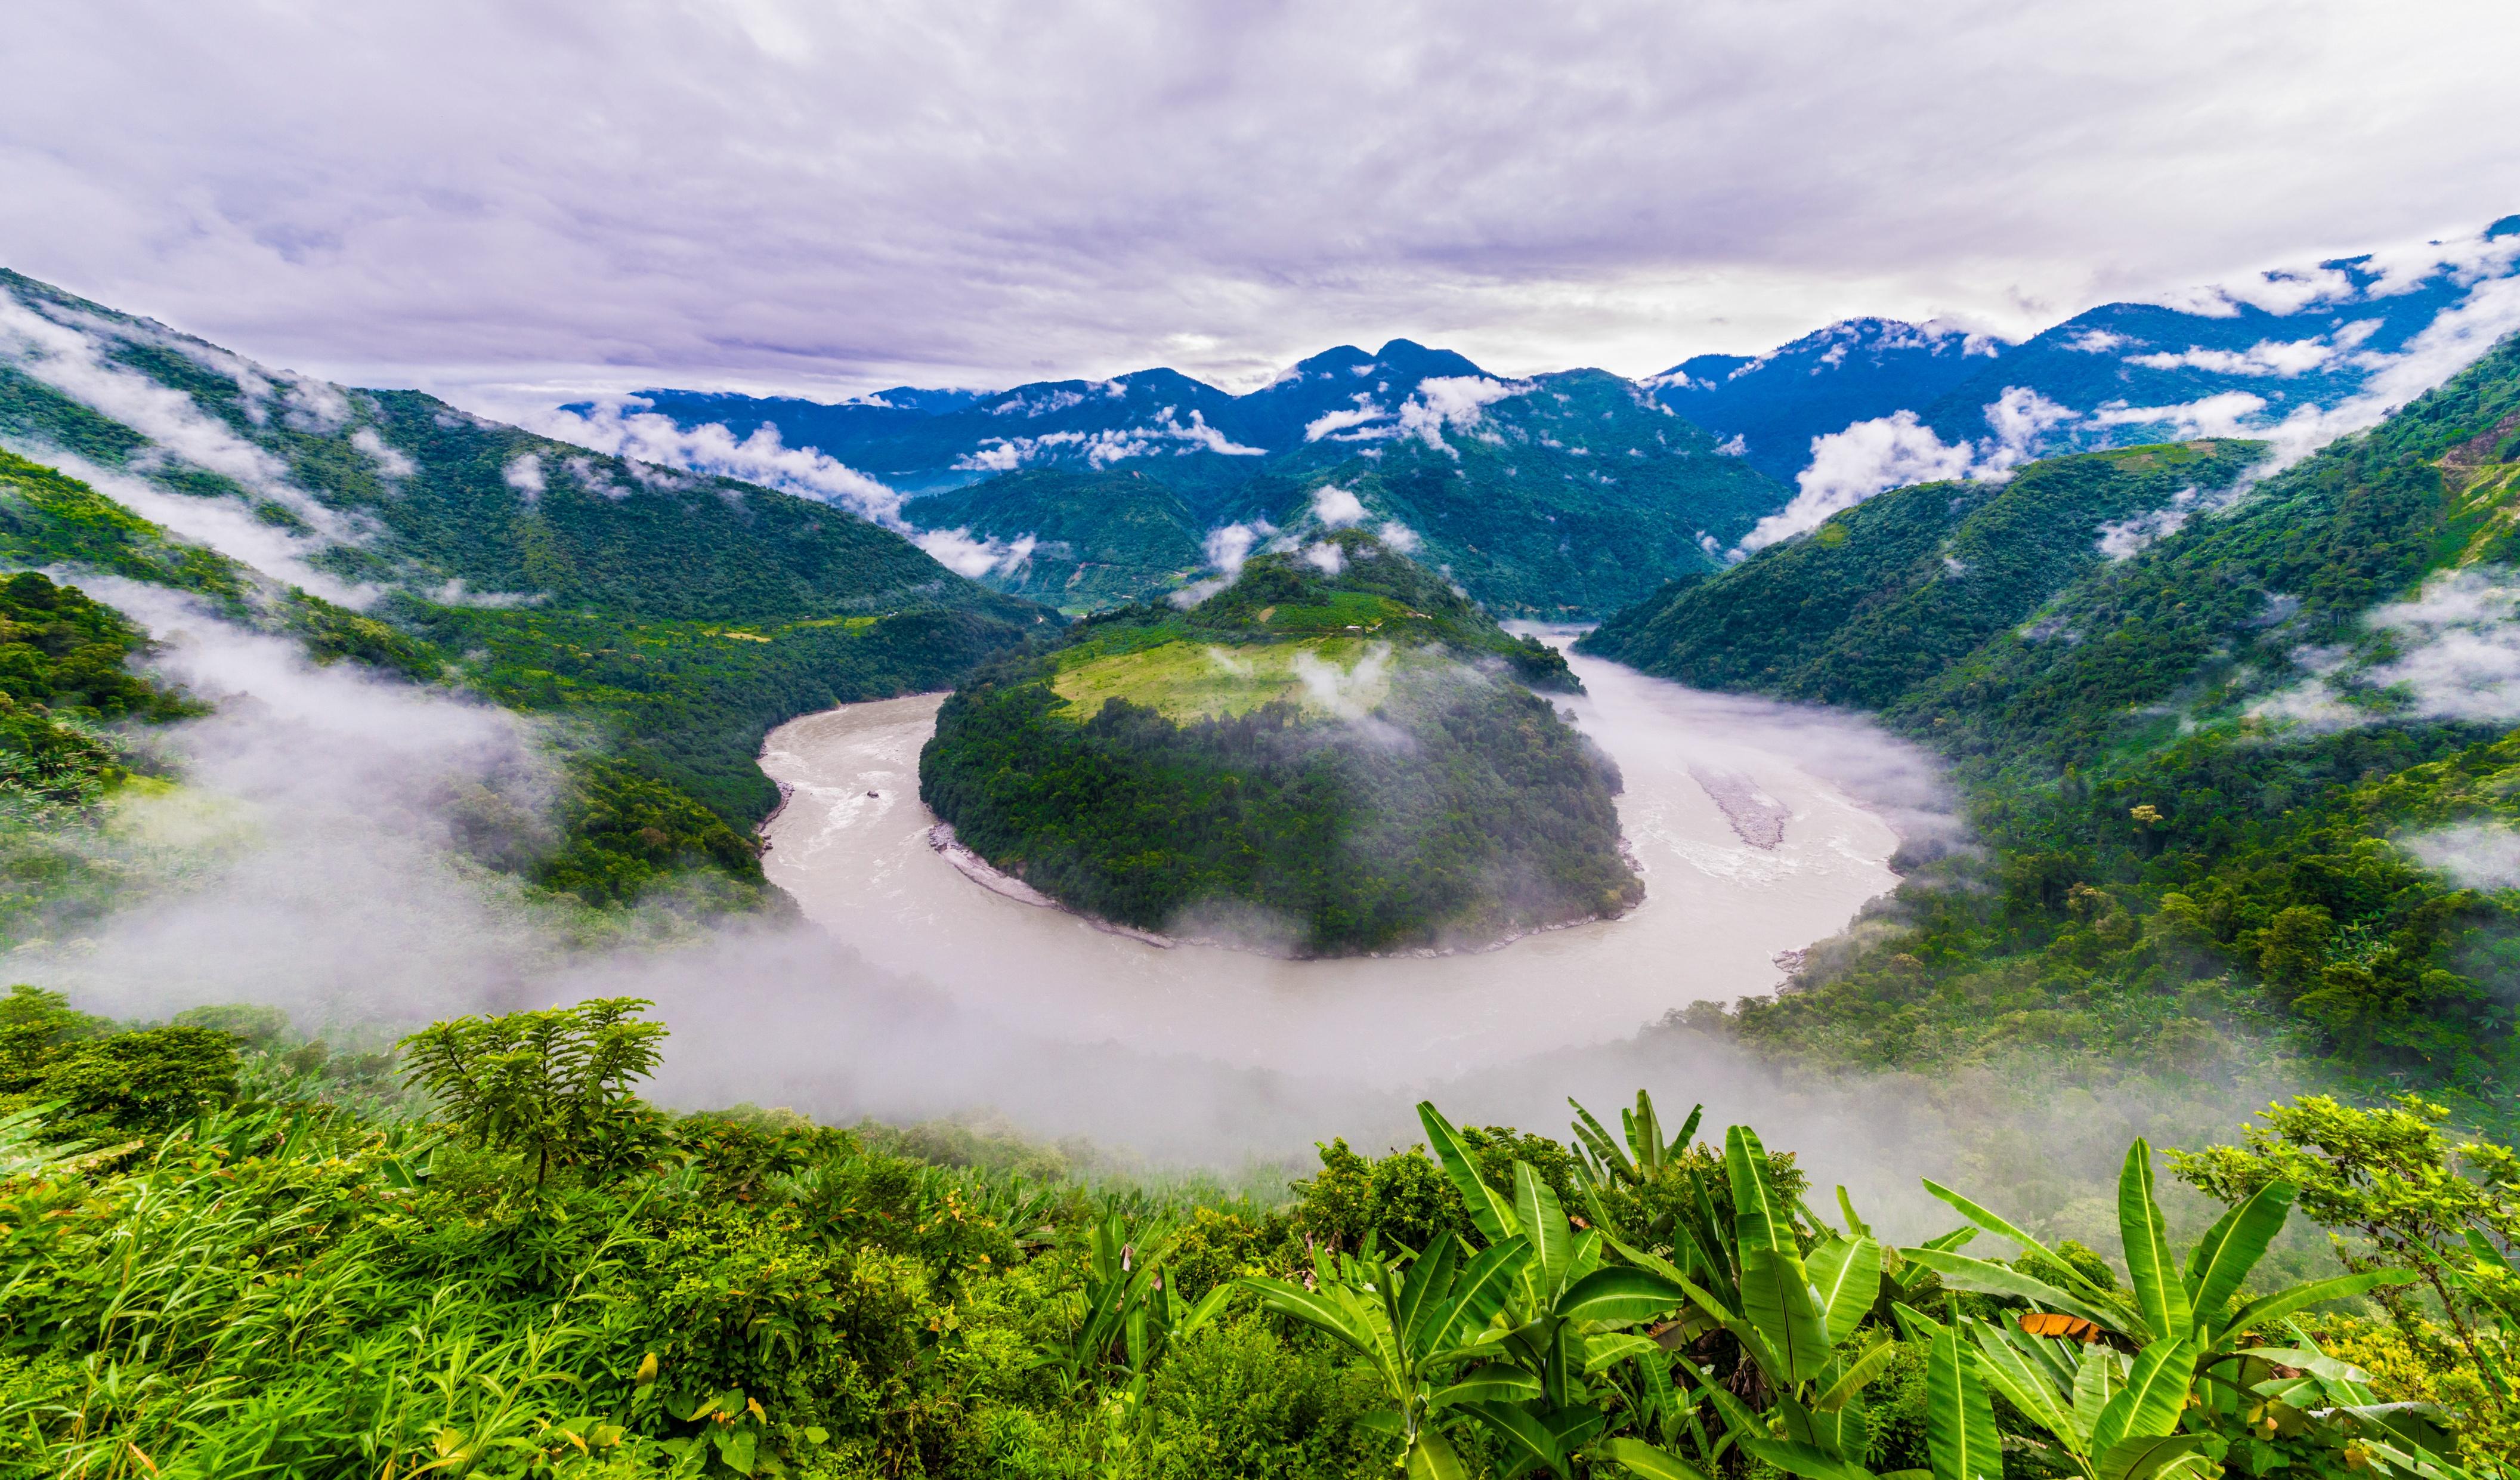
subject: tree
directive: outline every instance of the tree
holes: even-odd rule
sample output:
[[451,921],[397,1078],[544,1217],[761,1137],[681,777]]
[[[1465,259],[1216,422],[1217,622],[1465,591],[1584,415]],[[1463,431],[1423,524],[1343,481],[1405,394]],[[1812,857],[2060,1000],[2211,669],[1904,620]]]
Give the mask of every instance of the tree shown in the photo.
[[405,1082],[435,1097],[463,1134],[488,1148],[516,1150],[534,1162],[537,1189],[555,1165],[606,1172],[641,1160],[651,1139],[654,1114],[628,1090],[631,1082],[648,1076],[658,1062],[666,1026],[637,1019],[653,1003],[638,998],[588,999],[574,1007],[442,1021],[401,1041],[410,1061]]
[[238,1057],[233,1038],[225,1032],[193,1026],[172,1026],[128,1032],[68,1044],[52,1058],[32,1092],[34,1099],[60,1103],[60,1120],[73,1127],[83,1121],[97,1121],[116,1131],[159,1132],[236,1094]]
[[[2244,1127],[2244,1145],[2169,1154],[2180,1179],[2226,1203],[2235,1204],[2279,1182],[2299,1188],[2299,1205],[2314,1221],[2332,1230],[2352,1230],[2365,1241],[2359,1249],[2331,1233],[2340,1260],[2351,1270],[2411,1269],[2432,1288],[2471,1359],[2492,1375],[2498,1369],[2474,1337],[2474,1317],[2498,1315],[2497,1300],[2461,1276],[2478,1251],[2472,1234],[2487,1239],[2486,1253],[2520,1242],[2520,1157],[2504,1147],[2475,1143],[2452,1144],[2439,1129],[2449,1109],[2411,1095],[2398,1098],[2395,1108],[2356,1109],[2326,1096],[2302,1097],[2264,1111],[2265,1125]],[[2411,1336],[2414,1329],[2404,1298],[2375,1291]]]

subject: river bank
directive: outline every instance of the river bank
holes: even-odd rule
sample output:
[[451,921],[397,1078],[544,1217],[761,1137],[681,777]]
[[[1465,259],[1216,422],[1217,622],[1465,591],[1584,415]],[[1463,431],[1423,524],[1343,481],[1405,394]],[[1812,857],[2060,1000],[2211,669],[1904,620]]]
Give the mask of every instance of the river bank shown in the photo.
[[[1930,774],[1914,751],[1854,720],[1687,690],[1599,660],[1574,659],[1589,693],[1560,701],[1622,769],[1621,827],[1647,885],[1645,903],[1623,918],[1529,934],[1495,950],[1446,955],[1291,961],[1178,940],[1169,947],[1116,933],[976,884],[928,842],[936,821],[917,799],[918,760],[941,695],[843,706],[784,725],[766,742],[763,770],[793,791],[772,826],[765,869],[812,919],[879,966],[929,981],[962,1007],[1024,1031],[1302,1073],[1363,1074],[1402,1083],[1625,1035],[1686,1002],[1774,991],[1784,977],[1776,958],[1839,930],[1862,905],[1897,883],[1887,865],[1900,840],[1879,800],[1879,778]],[[1743,830],[1691,769],[1722,778],[1738,811],[1755,792],[1758,824]]]

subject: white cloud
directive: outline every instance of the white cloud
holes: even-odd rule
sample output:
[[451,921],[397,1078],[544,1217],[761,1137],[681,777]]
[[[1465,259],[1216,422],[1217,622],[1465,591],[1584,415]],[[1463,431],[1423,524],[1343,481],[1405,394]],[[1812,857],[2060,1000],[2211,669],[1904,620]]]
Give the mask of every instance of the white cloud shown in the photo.
[[2174,440],[2212,436],[2244,436],[2254,434],[2251,420],[2269,404],[2263,397],[2244,391],[2226,391],[2185,403],[2158,406],[2135,407],[2119,402],[2108,403],[2091,414],[2090,422],[2096,426],[2164,425]]
[[2077,413],[2028,387],[2007,386],[1996,401],[1984,407],[1984,416],[1993,435],[1980,445],[1979,459],[1970,475],[1981,477],[1997,476],[2037,456],[2041,439],[2048,430],[2077,419]]
[[1327,412],[1307,425],[1304,433],[1306,443],[1317,441],[1324,437],[1384,419],[1390,414],[1370,400],[1370,395],[1360,393],[1353,408]]
[[[325,506],[291,480],[284,463],[202,411],[192,396],[112,361],[115,344],[134,338],[157,347],[185,346],[187,342],[144,323],[130,330],[84,313],[65,311],[62,317],[0,289],[0,360],[67,396],[143,434],[166,455],[228,478],[254,494],[284,507],[329,543],[357,544],[363,533],[355,520]],[[207,350],[196,358],[236,379],[246,401],[256,406],[272,392],[272,382],[241,359]]]
[[967,578],[979,579],[998,573],[1012,575],[1028,564],[1040,542],[1036,535],[1026,534],[1012,540],[972,536],[967,527],[948,530],[911,531],[913,542],[946,567]]
[[1760,520],[1738,546],[1741,553],[1751,553],[1816,527],[1831,516],[1891,488],[1947,479],[2004,477],[2021,463],[2037,455],[2039,438],[2048,429],[2076,419],[2076,413],[2027,387],[2009,386],[1982,410],[1991,435],[1976,442],[1946,443],[1911,410],[1860,423],[1812,440],[1812,460],[1797,476],[1799,491],[1784,509]]
[[1276,532],[1266,521],[1230,523],[1210,531],[1203,541],[1203,553],[1209,566],[1231,575],[1238,574],[1260,539]]
[[1117,429],[1068,430],[1009,438],[991,438],[973,452],[958,458],[953,466],[963,471],[1003,471],[1033,464],[1061,461],[1081,455],[1090,466],[1098,470],[1126,459],[1166,453],[1185,454],[1203,450],[1228,456],[1266,457],[1266,449],[1239,445],[1204,422],[1203,413],[1193,409],[1187,425],[1177,420],[1174,407],[1164,407],[1154,424]]
[[2358,291],[2352,279],[2338,269],[2321,268],[2288,269],[2248,275],[2215,285],[2174,290],[2157,295],[2153,300],[2163,306],[2212,317],[2236,317],[2244,305],[2285,317],[2319,302],[2352,300]]
[[1265,519],[1232,522],[1210,530],[1201,544],[1207,568],[1221,572],[1214,577],[1190,584],[1171,594],[1169,601],[1187,610],[1229,587],[1238,579],[1250,555],[1261,541],[1279,533],[1275,526]]
[[350,584],[310,563],[326,548],[322,539],[306,537],[259,518],[239,501],[172,493],[145,479],[110,469],[62,449],[23,449],[41,452],[42,460],[186,541],[204,546],[270,576],[345,606],[363,609],[382,594],[377,588]]
[[644,402],[615,400],[600,402],[584,415],[555,410],[530,420],[535,430],[613,456],[750,482],[843,508],[900,533],[910,528],[901,516],[903,498],[897,491],[814,448],[786,446],[777,427],[765,424],[741,440],[721,422],[685,428],[661,414],[638,409]]
[[2146,368],[2166,370],[2192,368],[2225,375],[2294,378],[2310,372],[2330,369],[2351,359],[2360,362],[2366,359],[2350,353],[2384,325],[2382,320],[2366,319],[2340,326],[2332,335],[2294,340],[2262,340],[2244,352],[2195,347],[2177,352],[2160,352],[2127,357],[2127,363]]
[[1344,555],[1340,547],[1334,543],[1322,540],[1307,547],[1301,552],[1301,559],[1329,575],[1337,575],[1343,570],[1345,562]]
[[2214,512],[2236,501],[2243,485],[2236,483],[2208,497],[2192,487],[2180,491],[2161,507],[2123,520],[2100,525],[2095,543],[2098,553],[2112,561],[2128,559],[2154,542],[2182,529],[2196,514]]
[[2065,347],[2074,351],[2086,353],[2105,353],[2131,342],[2127,336],[2092,327],[2065,341]]
[[[2326,409],[2305,408],[2257,433],[2274,441],[2278,467],[2294,462],[2338,436],[2365,428],[2466,368],[2506,335],[2520,331],[2520,277],[2500,277],[2478,282],[2461,301],[2446,309],[2394,355],[2374,357],[2374,370],[2352,397]],[[2505,237],[2504,244],[2520,244],[2520,237]]]
[[1309,648],[1296,652],[1291,667],[1313,704],[1341,719],[1353,721],[1365,719],[1383,692],[1392,657],[1391,646],[1379,642],[1370,645],[1351,666],[1343,670]]
[[1329,528],[1348,527],[1362,522],[1369,516],[1366,507],[1353,491],[1334,483],[1325,483],[1314,492],[1311,511],[1318,521]]
[[1911,411],[1903,410],[1890,416],[1853,424],[1841,431],[1813,438],[1811,463],[1797,475],[1799,491],[1784,509],[1762,519],[1740,543],[1742,551],[1753,552],[1818,526],[1830,516],[1893,487],[1966,476],[1976,461],[1975,449],[1970,443],[1946,444]]
[[1421,546],[1421,541],[1416,532],[1400,521],[1384,521],[1378,528],[1377,533],[1382,544],[1394,551],[1404,555],[1414,555]]
[[2446,873],[2460,886],[2482,890],[2520,889],[2520,832],[2500,822],[2469,822],[2439,828],[2398,839],[2398,843],[2427,867]]
[[1447,377],[1422,380],[1412,397],[1399,409],[1397,430],[1400,435],[1417,434],[1430,446],[1441,450],[1449,446],[1442,437],[1445,429],[1468,430],[1477,426],[1483,419],[1485,406],[1528,390],[1528,385],[1503,382],[1483,377]]
[[371,460],[385,478],[396,479],[411,476],[417,471],[417,465],[408,457],[382,440],[382,436],[372,427],[363,426],[353,432],[350,439],[353,447]]
[[[2376,606],[2364,615],[2365,629],[2391,638],[2396,654],[2378,662],[2360,661],[2343,651],[2296,653],[2315,677],[2254,705],[2252,714],[2319,729],[2341,728],[2390,716],[2506,723],[2520,720],[2520,579],[2510,570],[2471,567],[2435,574],[2412,600]],[[2349,694],[2377,696],[2382,707],[2347,702]]]
[[1746,439],[1742,433],[1736,432],[1729,438],[1717,444],[1714,450],[1719,455],[1734,457],[1743,457],[1747,455]]
[[542,432],[628,460],[632,476],[652,486],[661,481],[652,464],[737,479],[835,506],[902,535],[957,574],[975,579],[1017,572],[1029,562],[1041,543],[1035,534],[976,537],[967,527],[922,530],[905,517],[903,494],[812,447],[788,447],[776,426],[765,424],[741,440],[721,422],[685,428],[661,414],[634,409],[643,402],[602,401],[584,415],[556,410],[533,419]]
[[546,479],[539,454],[520,454],[509,462],[502,470],[503,480],[528,504],[536,502],[546,490]]

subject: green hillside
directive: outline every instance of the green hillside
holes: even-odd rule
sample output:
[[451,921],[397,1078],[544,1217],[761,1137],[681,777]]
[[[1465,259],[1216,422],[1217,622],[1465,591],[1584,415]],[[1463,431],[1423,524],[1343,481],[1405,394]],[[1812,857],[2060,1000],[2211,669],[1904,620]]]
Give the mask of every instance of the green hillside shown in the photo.
[[1039,541],[1023,565],[991,581],[999,589],[1080,614],[1156,595],[1196,573],[1204,559],[1200,545],[1205,524],[1171,487],[1142,472],[1041,470],[1011,473],[958,490],[922,495],[906,508],[906,516],[930,529],[966,529],[976,537]]
[[1038,469],[1008,472],[948,492],[920,494],[904,510],[921,529],[1037,541],[1029,561],[983,577],[995,588],[1080,612],[1161,596],[1199,573],[1206,533],[1234,521],[1284,530],[1312,527],[1319,490],[1332,484],[1357,497],[1376,524],[1395,520],[1419,542],[1416,558],[1447,574],[1493,612],[1556,620],[1610,612],[1675,575],[1714,569],[1708,544],[1728,545],[1787,500],[1790,490],[1717,448],[1714,439],[1606,371],[1572,371],[1509,384],[1472,378],[1492,399],[1401,432],[1386,425],[1304,439],[1301,423],[1275,429],[1295,441],[1267,457],[1132,457],[1104,471]]
[[1619,612],[1582,640],[1581,649],[1699,687],[1751,688],[1794,698],[1878,707],[2027,617],[2048,597],[2106,562],[2099,546],[2105,530],[2162,510],[2190,507],[2230,486],[2264,452],[2260,443],[2202,441],[2052,459],[2033,465],[2008,480],[1933,483],[1893,490],[1837,514],[1812,532],[1719,577],[1678,581],[1652,599]]
[[1447,572],[1491,610],[1509,616],[1563,620],[1617,611],[1678,573],[1711,570],[1716,563],[1703,542],[1729,545],[1788,499],[1789,491],[1735,458],[1720,455],[1705,431],[1642,400],[1633,383],[1597,370],[1539,377],[1534,390],[1489,406],[1476,429],[1445,437],[1440,449],[1418,437],[1397,438],[1359,456],[1325,440],[1284,461],[1287,472],[1303,472],[1296,498],[1282,507],[1280,520],[1298,519],[1319,484],[1332,481],[1355,492],[1375,518],[1397,519],[1424,542],[1417,558]]
[[[706,867],[758,893],[750,828],[777,800],[752,761],[770,726],[834,702],[946,687],[971,666],[1057,625],[1053,613],[957,577],[903,538],[843,510],[738,482],[635,464],[481,420],[419,392],[346,389],[261,369],[210,345],[3,272],[0,291],[53,326],[48,341],[0,360],[0,439],[28,457],[0,454],[0,556],[23,563],[97,570],[194,593],[229,618],[297,636],[317,660],[356,659],[419,682],[471,688],[514,708],[582,719],[569,760],[562,853],[531,866],[540,881],[596,902],[625,899],[681,867]],[[86,481],[42,465],[46,457],[74,462],[152,495],[247,513],[262,531],[249,552],[269,569],[179,537]]]
[[[1922,870],[1851,937],[1822,950],[1796,995],[1693,1012],[1697,1024],[1803,1061],[1900,1067],[2025,1061],[2101,1081],[2142,1064],[2212,1076],[2266,1051],[2298,1055],[2361,1082],[2428,1085],[2495,1123],[2508,1123],[2520,896],[2484,875],[2461,879],[2424,863],[2425,839],[2456,825],[2491,839],[2520,818],[2496,667],[2460,667],[2506,639],[2514,605],[2492,585],[2514,558],[2515,463],[2520,463],[2520,338],[2366,433],[2345,439],[2122,561],[2092,561],[2046,600],[2010,603],[1992,636],[1967,646],[1949,606],[1918,640],[1939,661],[1867,664],[1887,604],[1912,607],[1936,488],[1886,496],[1696,587],[1621,617],[1596,642],[1697,682],[1861,701],[1954,759],[1980,845]],[[1811,656],[1801,664],[1723,653],[1719,633],[1747,642],[1764,622],[1805,633]],[[2092,481],[2108,459],[2069,458],[2024,471],[2013,485],[2033,494],[2061,476]],[[2013,545],[2022,568],[2051,570],[2054,524],[2028,520]],[[1892,604],[1846,600],[1832,616],[1814,592],[1893,592]]]
[[1441,580],[1366,534],[1349,529],[1303,549],[1256,556],[1234,583],[1187,611],[1139,606],[1082,623],[1057,651],[986,670],[948,700],[921,760],[922,795],[982,857],[1082,912],[1143,928],[1238,934],[1307,956],[1485,942],[1513,931],[1625,911],[1642,893],[1618,853],[1614,775],[1534,690],[1574,688],[1561,657],[1537,643],[1509,636]]

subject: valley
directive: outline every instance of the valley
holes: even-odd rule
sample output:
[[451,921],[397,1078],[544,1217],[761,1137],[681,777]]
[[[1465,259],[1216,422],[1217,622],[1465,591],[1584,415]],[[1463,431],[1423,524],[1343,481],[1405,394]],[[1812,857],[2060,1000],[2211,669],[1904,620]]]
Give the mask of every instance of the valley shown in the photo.
[[1167,369],[983,392],[898,389],[843,405],[664,390],[495,422],[433,394],[300,376],[13,272],[0,285],[0,1473],[148,1475],[1376,1476],[1687,1480],[2503,1480],[2514,1460],[2514,1073],[2520,1073],[2520,348],[2502,223],[2408,267],[2345,259],[2186,306],[2106,304],[2020,344],[1872,319],[1637,381],[1591,369],[1505,377],[1407,339],[1318,354],[1240,395]]
[[[769,736],[762,766],[793,794],[767,831],[766,873],[815,923],[884,970],[926,980],[975,1019],[1059,1043],[1118,1045],[1149,1055],[1178,1055],[1356,1089],[1426,1082],[1622,1037],[1680,1004],[1770,992],[1782,975],[1773,958],[1840,929],[1864,903],[1897,884],[1884,863],[1900,844],[1890,819],[1921,831],[1938,821],[1935,770],[1920,754],[1856,722],[1805,710],[1688,691],[1579,655],[1571,665],[1585,692],[1559,700],[1620,768],[1619,826],[1644,881],[1643,901],[1628,916],[1530,934],[1495,949],[1434,957],[1401,951],[1373,959],[1289,961],[1213,945],[1159,946],[1099,929],[1063,912],[995,894],[959,874],[928,842],[935,816],[918,800],[919,754],[933,733],[936,695],[857,704],[792,721]],[[1748,778],[1788,814],[1776,847],[1746,839],[1693,772]],[[1409,1024],[1437,1018],[1441,1031],[1413,1031]]]

